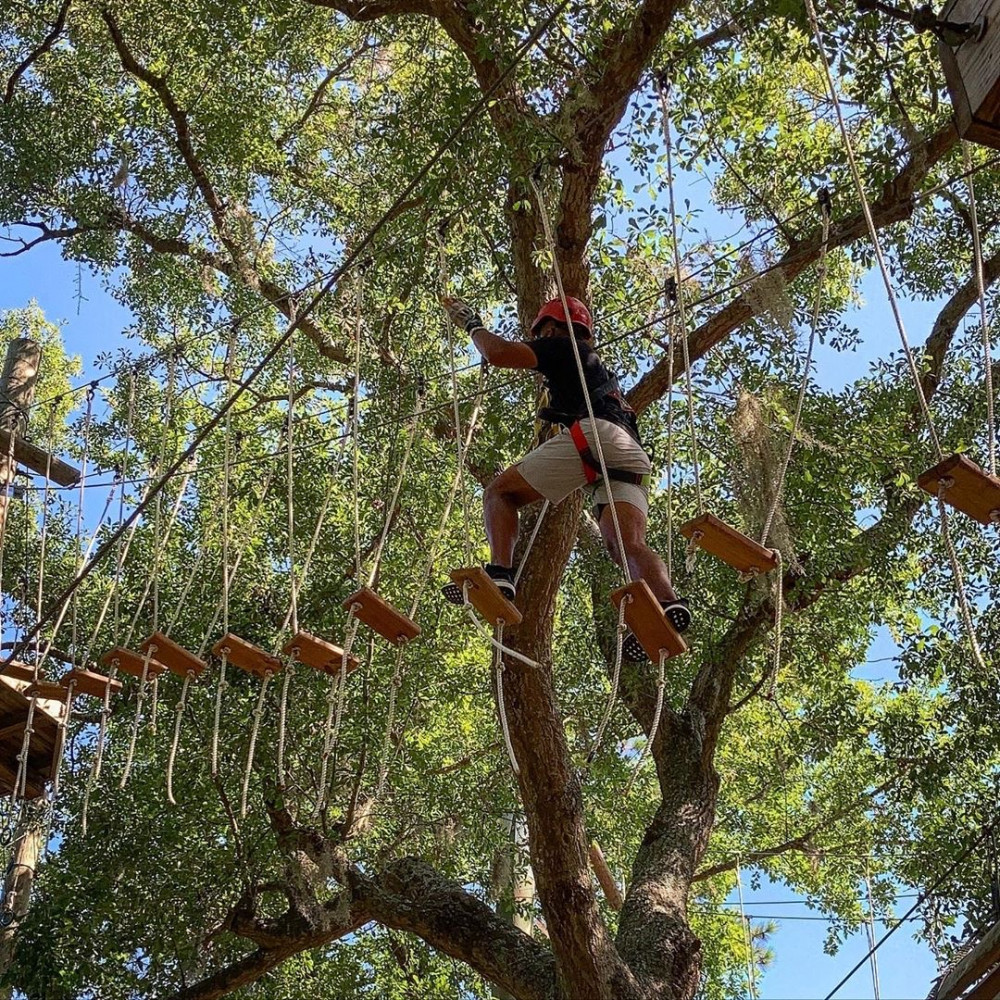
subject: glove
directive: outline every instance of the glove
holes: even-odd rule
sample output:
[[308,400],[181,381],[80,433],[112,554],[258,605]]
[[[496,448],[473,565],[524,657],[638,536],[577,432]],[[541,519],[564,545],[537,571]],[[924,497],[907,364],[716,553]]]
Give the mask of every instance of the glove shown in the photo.
[[483,322],[478,313],[462,300],[457,298],[446,297],[441,299],[441,303],[453,323],[470,334],[477,329],[485,329]]

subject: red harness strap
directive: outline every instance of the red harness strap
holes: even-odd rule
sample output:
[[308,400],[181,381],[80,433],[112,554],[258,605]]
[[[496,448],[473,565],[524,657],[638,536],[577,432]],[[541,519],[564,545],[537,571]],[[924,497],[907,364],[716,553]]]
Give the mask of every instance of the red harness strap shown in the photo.
[[580,455],[587,483],[590,484],[596,482],[600,477],[599,471],[594,469],[592,464],[593,460],[589,445],[579,421],[575,421],[569,428],[572,439],[576,448]]

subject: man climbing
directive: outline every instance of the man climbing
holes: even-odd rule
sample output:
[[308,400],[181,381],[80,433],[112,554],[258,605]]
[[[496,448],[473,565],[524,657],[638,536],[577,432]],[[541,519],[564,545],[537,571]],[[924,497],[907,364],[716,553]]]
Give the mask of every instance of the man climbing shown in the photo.
[[[630,576],[646,581],[676,632],[684,632],[692,622],[687,600],[677,598],[662,558],[646,545],[650,461],[641,444],[635,414],[622,397],[616,378],[605,368],[592,345],[592,317],[580,299],[566,297],[572,333],[560,298],[545,302],[531,326],[532,339],[516,343],[486,330],[479,315],[461,299],[447,298],[442,302],[452,321],[467,332],[487,362],[498,367],[538,371],[545,379],[550,404],[539,412],[540,418],[565,428],[501,474],[484,491],[484,520],[492,557],[485,570],[507,600],[515,597],[513,561],[521,508],[544,498],[556,505],[577,489],[589,487],[602,537],[613,560],[622,565],[609,499],[613,498]],[[576,337],[595,420],[590,422],[570,336]],[[637,639],[629,632],[622,647],[627,659],[641,660],[647,657]],[[456,585],[445,586],[444,594],[452,603],[463,604],[463,594]],[[594,430],[600,440],[610,483],[602,478]]]

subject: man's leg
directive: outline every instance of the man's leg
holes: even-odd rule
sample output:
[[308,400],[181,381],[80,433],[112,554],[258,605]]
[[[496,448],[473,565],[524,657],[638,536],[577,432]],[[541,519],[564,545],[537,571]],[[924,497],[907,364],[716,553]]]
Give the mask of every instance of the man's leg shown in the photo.
[[[668,575],[666,566],[662,558],[647,545],[645,540],[647,519],[644,511],[628,502],[617,501],[615,507],[621,531],[629,573],[633,578],[645,580],[656,598],[663,603],[672,602],[678,599]],[[622,566],[610,504],[603,506],[599,523],[603,539],[612,559]]]
[[543,499],[542,495],[527,482],[516,467],[512,466],[500,474],[486,489],[484,495],[484,516],[486,532],[491,551],[491,563],[508,568],[512,568],[514,551],[518,534],[520,508],[530,503]]

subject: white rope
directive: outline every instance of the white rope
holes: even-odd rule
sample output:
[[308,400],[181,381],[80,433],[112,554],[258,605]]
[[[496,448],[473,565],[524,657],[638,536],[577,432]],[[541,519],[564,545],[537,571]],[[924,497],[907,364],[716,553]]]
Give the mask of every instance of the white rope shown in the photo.
[[783,459],[774,487],[774,494],[762,530],[760,544],[766,547],[772,526],[780,505],[785,481],[801,425],[801,416],[811,368],[815,344],[817,339],[820,314],[827,271],[827,254],[831,219],[827,202],[823,202],[821,207],[822,215],[822,240],[817,267],[816,291],[811,320],[810,334],[789,438]]
[[770,677],[768,685],[767,697],[774,701],[781,664],[783,640],[784,594],[784,581],[782,553],[776,548],[772,550],[776,558],[775,577],[774,583],[775,593],[775,639],[774,652]]
[[[667,309],[671,305],[665,282],[664,295],[664,319],[667,329],[668,373],[667,386],[667,457],[666,461],[667,541],[667,557],[666,561],[668,577],[673,581],[673,552],[674,548],[673,515],[673,496],[674,428],[673,405],[674,361],[674,317]],[[676,284],[677,279],[674,275],[675,294],[679,296],[679,289]]]
[[218,774],[218,755],[219,735],[223,694],[227,686],[226,675],[227,660],[229,651],[227,646],[221,650],[220,663],[220,673],[215,696],[214,717],[211,741],[211,775],[214,779]]
[[37,698],[36,694],[31,696],[23,737],[21,750],[17,757],[18,763],[18,770],[14,785],[15,795],[24,799],[26,789],[27,771],[31,737],[34,733],[33,724]]
[[540,664],[521,653],[506,646],[500,641],[479,621],[474,607],[468,599],[468,590],[471,583],[467,578],[463,583],[463,600],[470,619],[479,634],[491,644],[497,651],[520,661],[531,667],[540,668]]
[[[56,404],[54,400],[50,409],[46,447],[46,463],[43,492],[40,532],[40,540],[38,570],[38,583],[36,595],[36,620],[41,620],[44,612],[43,602],[48,528],[48,512],[51,490],[51,482],[50,478],[54,447],[54,421]],[[0,573],[2,573],[2,559],[3,531],[0,529]],[[37,651],[41,643],[40,634],[35,640],[36,662],[38,658]],[[14,444],[11,438],[11,449]],[[124,489],[120,497],[124,497]]]
[[806,9],[837,119],[853,181],[858,194],[875,255],[900,337],[920,406],[934,449],[939,461],[944,457],[928,402],[924,392],[916,359],[909,342],[901,314],[870,207],[837,91],[823,45],[813,0],[805,0]]
[[353,510],[356,580],[360,586],[362,578],[362,555],[360,529],[360,511],[359,452],[360,448],[359,433],[362,321],[363,297],[363,283],[359,272],[357,279],[355,340],[355,366],[351,413],[352,425],[352,443],[353,447],[352,474]]
[[285,788],[285,776],[284,761],[286,737],[287,702],[295,664],[299,654],[299,649],[295,646],[287,657],[281,693],[278,723],[277,750],[277,774],[279,788]]
[[577,339],[561,276],[556,246],[548,216],[541,193],[533,177],[529,174],[528,178],[535,195],[549,251],[552,255],[553,273],[568,330],[568,337],[574,356],[589,419],[593,432],[600,470],[607,491],[609,504],[624,576],[627,583],[632,582],[615,502],[602,445]]
[[360,609],[360,604],[352,603],[349,612],[350,622],[342,649],[341,668],[337,675],[332,675],[328,692],[328,710],[325,726],[319,786],[318,812],[322,812],[327,803],[327,780],[330,758],[338,741],[342,722],[347,676],[347,667],[351,651],[361,621],[356,616],[356,611]]
[[623,642],[627,626],[625,622],[626,606],[632,602],[631,594],[625,593],[618,607],[618,617],[616,631],[616,644],[615,657],[613,666],[611,688],[595,738],[594,744],[587,756],[587,764],[591,763],[595,758],[598,752],[617,697],[623,653]]
[[175,707],[175,719],[172,740],[167,762],[166,775],[166,793],[169,804],[177,805],[173,790],[173,775],[180,737],[182,720],[186,707],[188,693],[191,681],[195,678],[194,672],[188,669],[183,682],[180,697]]
[[398,648],[394,670],[390,685],[390,696],[387,717],[387,723],[383,739],[381,751],[378,777],[375,794],[376,799],[380,797],[384,789],[389,769],[389,751],[398,695],[402,682],[402,667],[405,650],[405,644],[401,644]]
[[994,399],[991,340],[985,290],[985,281],[982,255],[981,236],[979,228],[970,150],[972,145],[967,141],[963,140],[962,146],[969,193],[971,227],[973,239],[974,259],[983,346],[987,408],[989,470],[991,475],[996,476],[997,472],[995,408]]
[[964,580],[960,562],[949,527],[949,520],[944,497],[945,491],[954,483],[950,477],[945,477],[938,482],[937,500],[941,522],[942,537],[949,555],[961,616],[966,629],[970,650],[977,665],[986,674],[991,672],[984,660],[976,635],[970,607],[965,590]]
[[[298,633],[297,600],[298,587],[296,582],[294,538],[295,534],[294,495],[294,429],[295,371],[294,338],[289,341],[287,437],[287,503],[288,525],[288,551],[290,575],[290,604],[289,615],[293,634]],[[289,320],[293,325],[296,320],[296,305],[293,299],[289,299]]]
[[[133,523],[127,536],[120,538],[117,547],[113,590],[114,598],[114,623],[113,636],[116,645],[120,634],[121,617],[120,608],[120,582],[129,545],[140,520],[136,519]],[[136,379],[134,370],[129,372],[129,390],[122,471],[123,480],[128,477],[132,437],[132,432],[135,413]],[[123,485],[119,503],[118,519],[120,525],[124,520],[125,489]],[[99,626],[93,632],[99,631]]]
[[59,737],[57,741],[57,747],[60,751],[55,763],[51,792],[51,801],[55,801],[58,797],[63,759],[65,755],[63,751],[65,744],[65,740],[71,718],[75,684],[75,680],[70,680],[67,685],[67,689],[63,707],[63,713],[58,724]]
[[506,711],[503,684],[503,676],[505,668],[503,660],[502,643],[504,625],[501,621],[497,626],[498,640],[494,661],[495,671],[497,707],[506,750],[508,755],[512,770],[515,776],[519,775],[519,767],[512,744]]
[[659,727],[664,702],[665,682],[665,663],[669,653],[666,649],[659,649],[659,657],[656,699],[653,718],[647,741],[641,749],[640,753],[626,789],[626,796],[629,794],[640,773],[646,755],[653,747]]
[[[89,440],[95,392],[92,384],[86,392],[86,410],[82,434],[82,450],[77,517],[76,540],[77,559],[75,576],[79,577],[87,558],[83,553],[82,545],[85,501],[85,490],[89,452]],[[77,645],[78,625],[79,588],[76,588],[71,598],[72,613],[71,618],[71,647],[74,658],[78,658],[79,652]]]
[[145,689],[150,661],[157,650],[156,644],[150,644],[144,654],[142,670],[139,680],[135,712],[125,767],[119,783],[119,789],[124,789],[127,784],[133,764],[143,703],[145,695]]
[[90,799],[94,785],[100,776],[109,715],[112,684],[116,677],[118,669],[118,662],[116,658],[109,671],[107,683],[102,701],[98,732],[96,740],[94,760],[87,780],[82,810],[81,824],[84,835],[86,834]]
[[253,720],[241,793],[240,814],[241,819],[246,817],[249,785],[251,777],[254,757],[264,705],[267,688],[273,675],[273,671],[267,670],[264,675],[257,701],[253,713]]
[[514,580],[515,586],[519,583],[522,574],[544,519],[548,511],[551,502],[546,499],[543,504],[538,514],[530,537],[517,569]]
[[154,674],[151,684],[151,703],[149,728],[151,733],[155,735],[157,728],[157,719],[159,700],[159,674]]
[[[674,278],[681,337],[692,454],[692,464],[697,510],[699,514],[703,513],[704,507],[701,488],[697,430],[694,403],[693,380],[689,349],[689,328],[683,286],[683,281],[673,177],[672,131],[670,125],[670,110],[668,90],[657,77],[656,84],[661,106],[667,173],[667,185],[671,223]],[[673,353],[673,341],[671,336],[670,366],[672,375]]]
[[756,1000],[755,978],[753,969],[754,965],[749,921],[745,913],[741,877],[741,868],[737,859],[736,870],[736,878],[738,893],[741,923],[746,951],[748,983],[748,991],[750,1000]]

